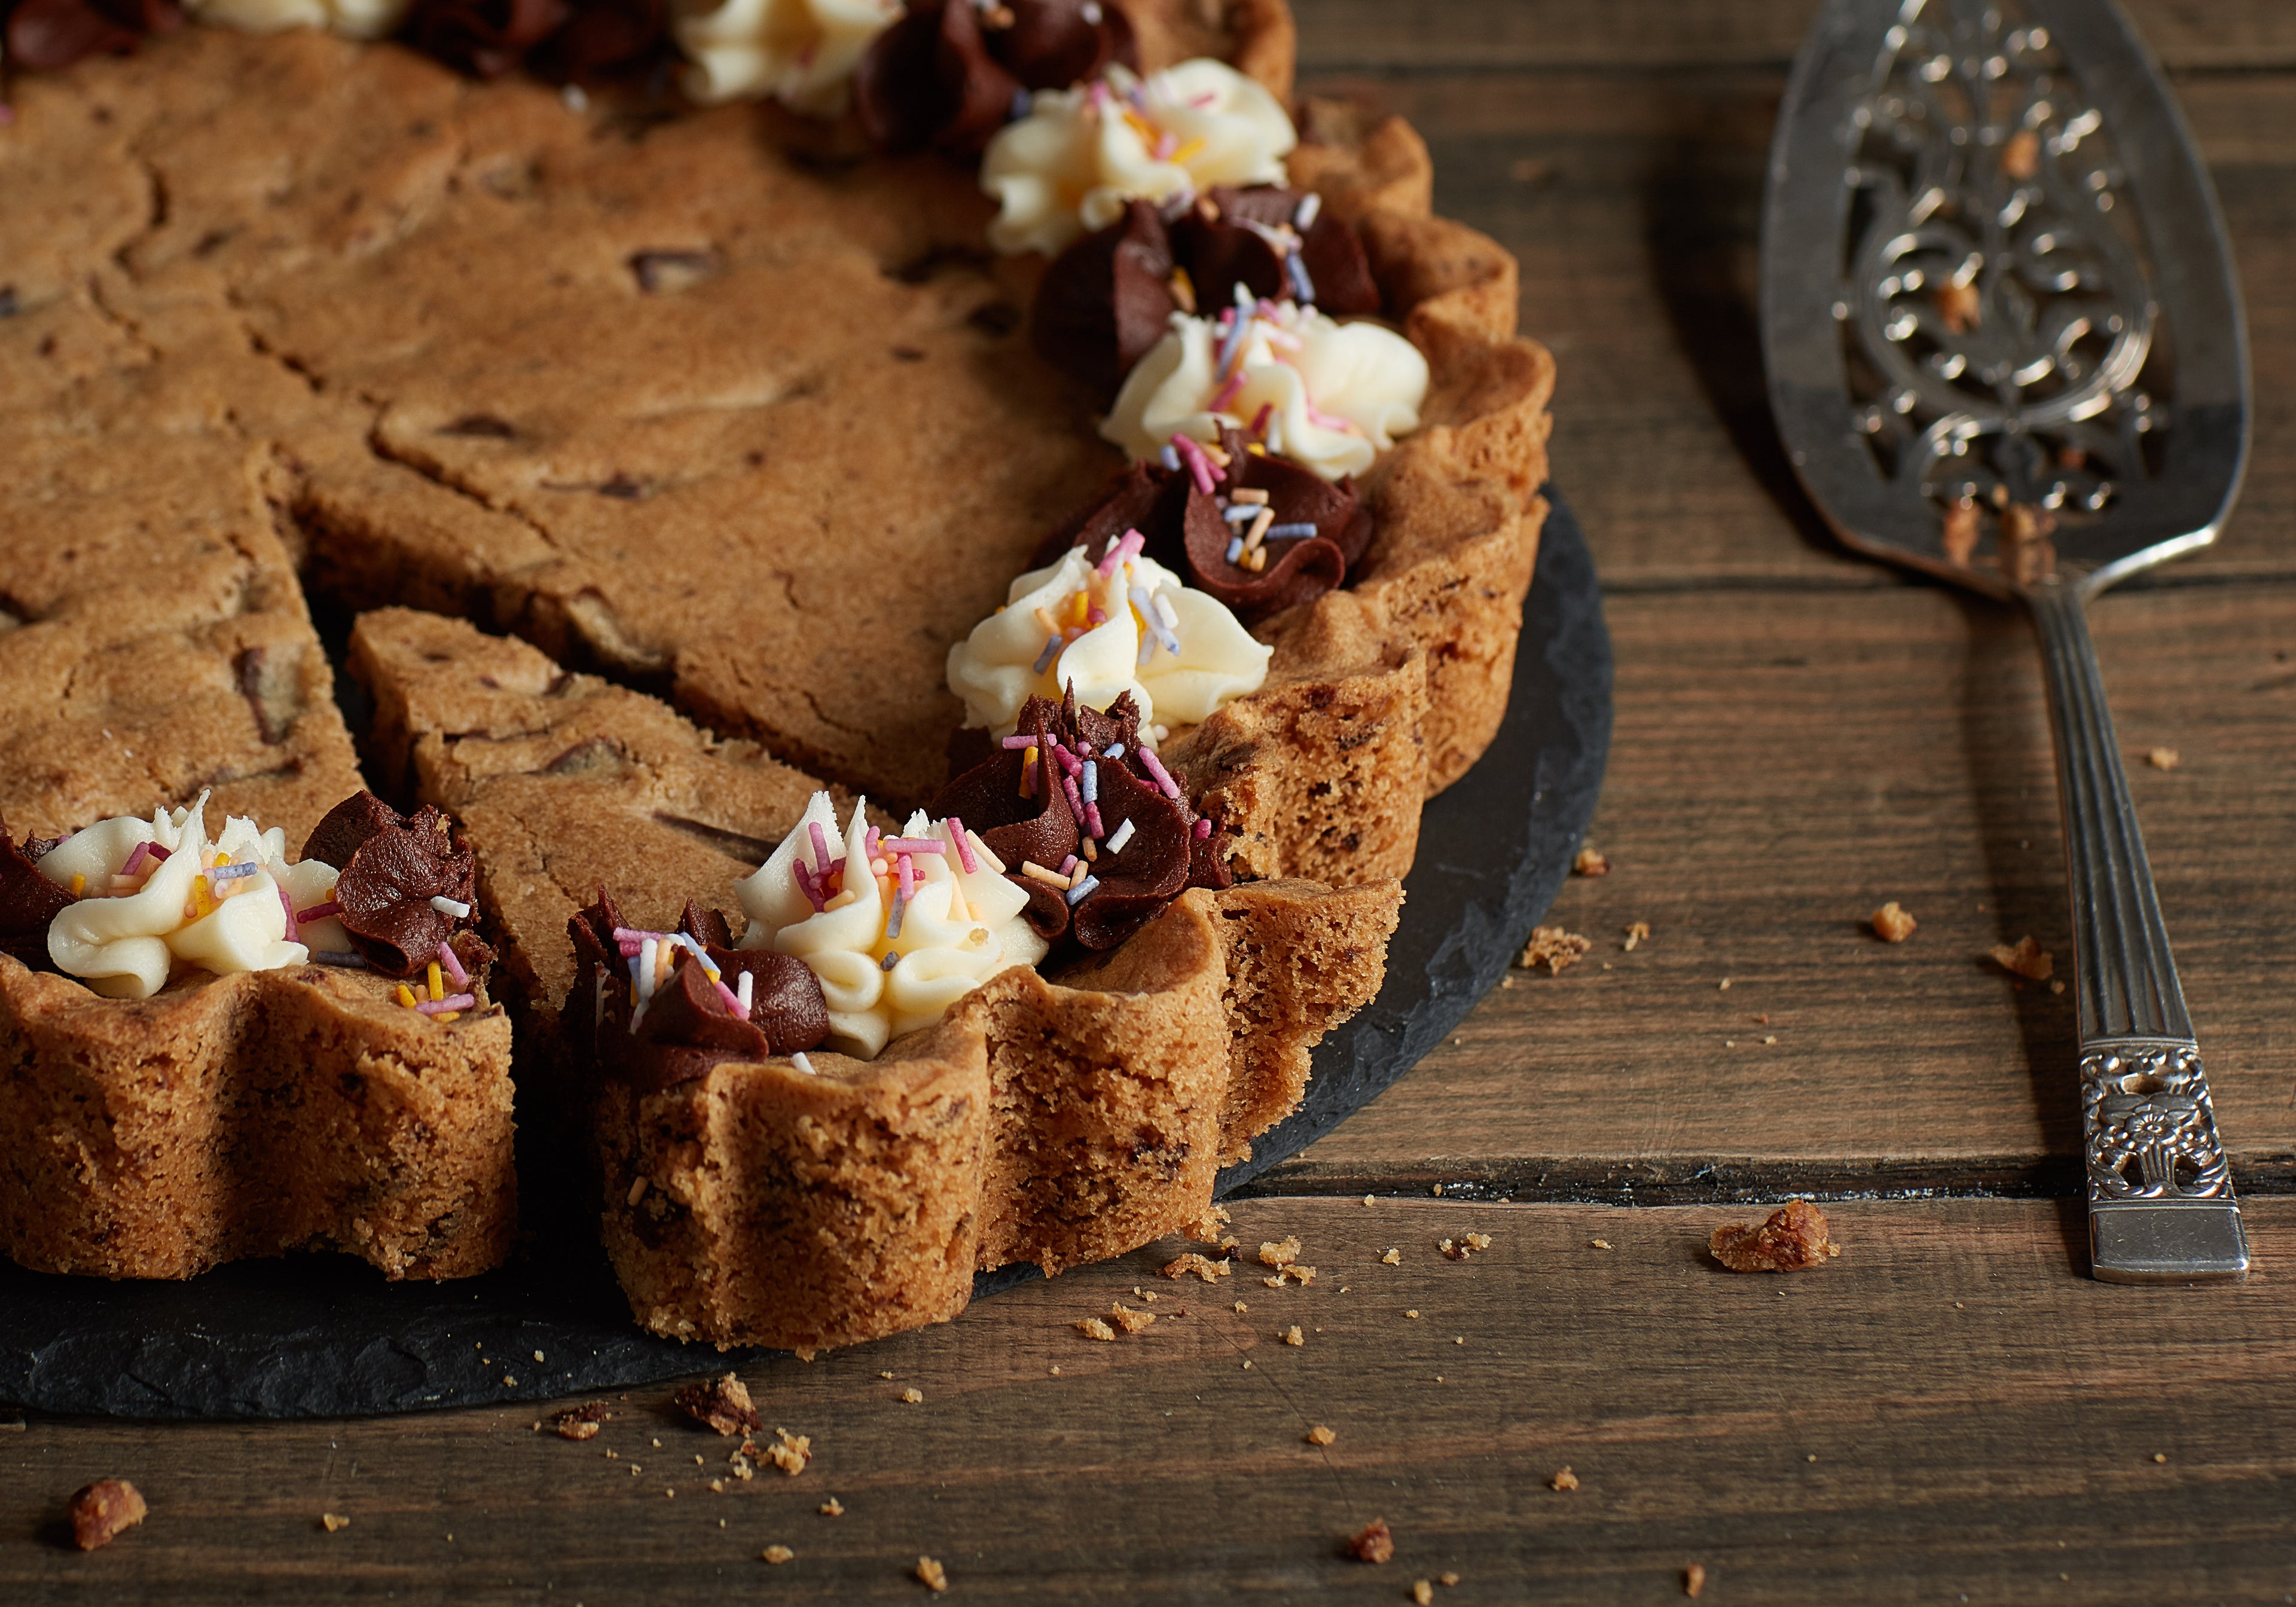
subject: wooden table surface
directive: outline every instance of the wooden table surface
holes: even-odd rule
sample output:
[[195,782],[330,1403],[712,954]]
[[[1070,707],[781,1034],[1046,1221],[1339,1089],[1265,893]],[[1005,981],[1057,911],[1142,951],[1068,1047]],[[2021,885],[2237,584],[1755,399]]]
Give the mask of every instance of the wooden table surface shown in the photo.
[[[1565,887],[1554,917],[1595,940],[1587,962],[1558,977],[1516,972],[1437,1054],[1234,1209],[1246,1244],[1297,1234],[1313,1287],[1164,1283],[1170,1244],[985,1301],[947,1327],[747,1374],[768,1423],[812,1438],[805,1473],[726,1479],[724,1443],[641,1390],[586,1444],[532,1432],[532,1407],[316,1424],[182,1426],[0,1418],[0,1603],[923,1601],[918,1557],[945,1564],[953,1599],[1401,1602],[1425,1578],[1441,1603],[1679,1601],[1695,1563],[1709,1603],[2296,1602],[2296,10],[2281,0],[2129,0],[2182,96],[2228,215],[2254,340],[2255,454],[2239,509],[2218,548],[2102,603],[2093,623],[2126,747],[2175,746],[2182,764],[2131,774],[2259,1262],[2246,1285],[2198,1291],[2108,1289],[2084,1275],[2070,997],[2011,981],[1982,955],[2028,933],[2070,963],[2061,842],[2034,648],[2018,617],[1844,556],[1797,498],[1767,417],[1752,307],[1762,159],[1808,0],[1299,0],[1304,87],[1359,95],[1410,117],[1434,148],[1439,209],[1490,232],[1522,258],[1522,323],[1560,357],[1554,472],[1590,533],[1618,651],[1617,733],[1594,840],[1616,868]],[[1797,1191],[1826,1199],[1842,1257],[1792,1279],[1729,1275],[1702,1254],[1709,1227]],[[137,1482],[152,1516],[107,1551],[83,1556],[57,1542],[64,1497],[107,1473]],[[1120,1298],[1161,1320],[1116,1345],[1086,1342],[1070,1324]],[[1873,941],[1861,917],[1892,898],[1923,922],[1903,947]],[[1350,1561],[1345,1537],[1377,1516],[1396,1534],[1389,1565]],[[1472,1231],[1493,1245],[1456,1264],[1437,1245]]]

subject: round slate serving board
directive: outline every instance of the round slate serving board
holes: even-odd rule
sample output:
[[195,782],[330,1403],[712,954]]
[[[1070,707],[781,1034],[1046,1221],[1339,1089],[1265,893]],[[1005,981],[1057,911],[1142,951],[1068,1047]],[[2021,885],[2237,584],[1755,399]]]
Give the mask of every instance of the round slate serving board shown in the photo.
[[[345,1256],[236,1263],[185,1283],[117,1283],[30,1274],[0,1262],[0,1401],[51,1412],[172,1419],[357,1415],[559,1397],[656,1382],[723,1366],[719,1354],[641,1332],[594,1243],[569,1242],[553,1256],[531,1254],[495,1275],[451,1283],[391,1283]],[[1469,775],[1427,805],[1400,926],[1389,948],[1387,982],[1374,1004],[1318,1045],[1303,1106],[1254,1144],[1254,1157],[1220,1175],[1223,1194],[1327,1133],[1415,1063],[1496,981],[1562,882],[1595,805],[1611,728],[1611,659],[1592,559],[1570,512],[1556,498],[1543,537],[1506,717],[1496,741]],[[981,1275],[975,1296],[990,1294],[1036,1274],[1024,1267]]]

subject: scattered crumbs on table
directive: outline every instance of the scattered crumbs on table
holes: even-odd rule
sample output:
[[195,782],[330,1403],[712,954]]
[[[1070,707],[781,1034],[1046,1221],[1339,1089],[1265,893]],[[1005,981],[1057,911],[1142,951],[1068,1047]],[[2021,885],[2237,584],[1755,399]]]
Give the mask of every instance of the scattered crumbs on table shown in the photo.
[[1624,928],[1624,939],[1621,945],[1622,952],[1634,952],[1641,943],[1649,939],[1652,934],[1652,928],[1647,922],[1637,921]]
[[505,1373],[502,1380],[503,1385],[507,1388],[516,1388],[518,1382],[513,1375]]
[[915,1566],[914,1575],[928,1589],[937,1594],[946,1592],[948,1587],[948,1579],[944,1565],[931,1556],[920,1554]]
[[1571,1467],[1566,1464],[1554,1474],[1549,1480],[1549,1488],[1558,1492],[1574,1491],[1580,1488],[1580,1481]]
[[325,1532],[332,1534],[349,1527],[352,1521],[349,1516],[328,1512],[321,1513],[320,1521]]
[[1385,1563],[1392,1558],[1395,1547],[1391,1531],[1384,1518],[1375,1518],[1350,1538],[1349,1550],[1357,1560],[1372,1563]]
[[1683,1587],[1685,1595],[1693,1598],[1701,1595],[1707,1580],[1707,1570],[1702,1564],[1693,1563],[1684,1570]]
[[1589,1241],[1590,1247],[1604,1250],[1610,1250],[1614,1248],[1609,1241],[1600,1238],[1596,1238]]
[[1052,1364],[1049,1369],[1050,1375],[1056,1376],[1061,1374],[1062,1370],[1058,1364]]
[[1088,1340],[1103,1342],[1113,1342],[1117,1337],[1115,1331],[1103,1320],[1097,1316],[1090,1316],[1076,1322],[1073,1326]]
[[904,1389],[898,1398],[905,1404],[922,1404],[924,1398],[921,1390],[913,1386]]
[[700,1384],[689,1384],[670,1395],[670,1404],[707,1429],[710,1427],[727,1439],[757,1431],[762,1423],[756,1403],[749,1398],[749,1387],[733,1372]]
[[1401,1257],[1399,1248],[1390,1247],[1381,1259],[1382,1264],[1398,1266],[1401,1264]]
[[1824,1212],[1808,1201],[1793,1200],[1758,1225],[1726,1225],[1713,1228],[1709,1240],[1710,1255],[1728,1270],[1743,1273],[1789,1272],[1820,1267],[1841,1252],[1832,1241]]
[[796,1554],[792,1549],[785,1545],[775,1544],[765,1547],[760,1554],[762,1560],[769,1564],[779,1565],[791,1561]]
[[2054,971],[2054,961],[2051,954],[2038,946],[2030,935],[2025,935],[2015,946],[1995,945],[1988,951],[1990,957],[2006,971],[2024,979],[2037,981],[2049,980]]
[[1328,1446],[1333,1443],[1336,1438],[1335,1431],[1326,1426],[1318,1424],[1310,1428],[1305,1437],[1307,1442],[1319,1446]]
[[532,1353],[534,1361],[541,1365],[545,1362],[545,1355],[542,1350],[537,1349]]
[[1434,1593],[1431,1580],[1422,1578],[1415,1581],[1412,1587],[1412,1599],[1422,1607],[1429,1607],[1433,1599]]
[[91,1485],[81,1485],[71,1496],[71,1543],[90,1553],[101,1545],[111,1545],[123,1529],[131,1529],[146,1518],[152,1509],[144,1505],[144,1493],[125,1479],[100,1479]]
[[1732,979],[1726,976],[1721,979],[1718,986],[1718,991],[1726,991],[1732,987]]
[[1410,1308],[1404,1313],[1407,1319],[1418,1319],[1421,1314],[1416,1308]]
[[1246,1314],[1249,1308],[1245,1301],[1240,1300],[1234,1302],[1234,1310],[1238,1314]]
[[1300,1325],[1293,1324],[1276,1335],[1285,1345],[1295,1347],[1304,1346],[1305,1341]]
[[1455,1587],[1461,1582],[1461,1576],[1456,1571],[1447,1570],[1439,1576],[1438,1582],[1446,1587]]
[[1777,1036],[1774,1034],[1763,1037],[1762,1043],[1767,1045],[1775,1045],[1778,1041]]
[[2168,1460],[2166,1454],[2157,1452],[2152,1455],[2152,1461],[2157,1464],[2164,1464]]
[[1261,1264],[1272,1267],[1277,1267],[1297,1259],[1301,1249],[1301,1242],[1296,1235],[1291,1235],[1279,1242],[1262,1242],[1258,1252],[1258,1258]]
[[846,1509],[840,1500],[832,1496],[830,1499],[821,1505],[817,1510],[820,1515],[831,1517],[842,1516]]
[[795,1477],[803,1472],[812,1457],[810,1436],[793,1436],[784,1430],[776,1428],[776,1443],[766,1448],[767,1457],[788,1476]]
[[2173,747],[2156,746],[2150,749],[2146,755],[2146,760],[2152,768],[2166,771],[2176,769],[2180,762],[2180,752]]
[[1580,849],[1575,857],[1571,868],[1574,874],[1585,877],[1597,877],[1607,875],[1612,867],[1608,857],[1589,845]]
[[1812,1453],[1806,1455],[1806,1462],[1811,1464],[1816,1464],[1818,1460],[1817,1454]]
[[1521,969],[1532,972],[1543,964],[1551,975],[1558,974],[1578,961],[1592,947],[1589,939],[1558,925],[1536,927],[1516,963]]
[[1367,1207],[1372,1207],[1375,1205],[1375,1196],[1368,1193],[1364,1197],[1363,1203]]
[[1890,900],[1877,907],[1870,917],[1870,925],[1875,936],[1886,943],[1894,944],[1901,943],[1913,935],[1919,926],[1916,919],[1896,900]]

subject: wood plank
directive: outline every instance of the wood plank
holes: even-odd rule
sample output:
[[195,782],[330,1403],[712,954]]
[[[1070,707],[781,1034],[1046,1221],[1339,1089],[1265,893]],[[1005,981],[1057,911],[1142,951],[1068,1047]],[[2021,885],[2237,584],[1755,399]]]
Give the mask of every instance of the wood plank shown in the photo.
[[[1407,117],[1431,142],[1440,209],[1492,234],[1521,259],[1521,326],[1555,348],[1561,371],[1552,453],[1554,477],[1586,522],[1608,586],[1628,590],[1703,582],[1886,586],[1890,572],[1843,554],[1804,501],[1782,455],[1769,418],[1754,309],[1763,165],[1784,77],[1773,68],[1703,68],[1630,74],[1581,70],[1524,78],[1458,73],[1381,78],[1326,74],[1306,83],[1312,93],[1356,94]],[[2181,95],[2224,201],[2249,308],[2257,414],[2251,465],[2239,504],[2218,546],[2175,568],[2176,584],[2296,574],[2296,550],[2283,536],[2296,521],[2296,79],[2265,74],[2186,80]]]
[[[1814,0],[1714,0],[1689,6],[1669,0],[1292,0],[1300,26],[1301,68],[1307,71],[1464,69],[1530,73],[1580,67],[1652,70],[1683,66],[1781,64],[1790,61],[1816,7]],[[2231,0],[2203,5],[2186,0],[2127,0],[2126,7],[2156,55],[2169,68],[2245,70],[2296,65],[2296,15],[2276,0]]]
[[[2265,1275],[2243,1286],[2198,1291],[2108,1288],[2079,1275],[2054,1204],[1999,1201],[1863,1203],[1832,1208],[1841,1259],[1792,1278],[1729,1275],[1702,1257],[1709,1227],[1745,1212],[1390,1201],[1252,1201],[1235,1212],[1245,1245],[1295,1233],[1321,1274],[1313,1288],[1269,1291],[1246,1273],[1210,1289],[1152,1275],[1177,1243],[983,1301],[952,1325],[840,1354],[743,1367],[767,1422],[812,1437],[811,1468],[709,1491],[727,1447],[642,1390],[588,1443],[531,1433],[532,1408],[266,1427],[37,1422],[0,1440],[0,1598],[16,1606],[160,1599],[180,1604],[381,1600],[675,1604],[757,1600],[914,1603],[930,1599],[910,1574],[921,1553],[947,1565],[951,1601],[1406,1600],[1411,1581],[1452,1569],[1463,1580],[1439,1603],[1679,1601],[1681,1569],[1706,1567],[1706,1603],[1829,1602],[2278,1600],[2296,1567],[2296,1283],[2276,1275],[2296,1257],[2296,1201],[2258,1201],[2248,1217]],[[70,1490],[102,1473],[134,1479],[152,1504],[150,1521],[102,1553],[81,1556],[50,1538]],[[1111,1345],[1086,1342],[1068,1325],[1137,1287],[1159,1293],[1154,1328]],[[1393,1526],[1396,1560],[1377,1569],[1345,1558],[1345,1537],[1375,1516]],[[1488,1232],[1490,1250],[1454,1265],[1437,1240]],[[1546,1481],[1567,1464],[1581,1488],[1559,1494]],[[797,1553],[779,1568],[758,1559],[775,1543]],[[1304,1442],[1316,1423],[1337,1432],[1328,1449]]]
[[[1349,1192],[1475,1179],[1496,1190],[1637,1199],[1704,1198],[1737,1187],[2079,1189],[2071,996],[2013,981],[1982,956],[2030,932],[2070,974],[2070,931],[2048,735],[2030,630],[2013,611],[1924,587],[1878,593],[1685,594],[1610,599],[1619,666],[1614,747],[1592,840],[1613,857],[1611,875],[1566,883],[1553,918],[1597,941],[1587,961],[1558,976],[1517,974],[1464,1021],[1458,1036],[1307,1155],[1268,1174],[1270,1189]],[[2296,685],[2296,586],[2130,592],[2102,601],[2093,621],[2163,906],[2243,1187],[2296,1187],[2296,1121],[2287,1076],[2296,1048],[2284,980],[2296,962],[2296,868],[2286,842],[2296,789],[2286,758]],[[1923,922],[1906,944],[1881,944],[1861,922],[1893,898]],[[2180,767],[2165,773],[2142,762],[2156,744],[2178,749]],[[1620,933],[1638,920],[1653,937],[1626,954]]]

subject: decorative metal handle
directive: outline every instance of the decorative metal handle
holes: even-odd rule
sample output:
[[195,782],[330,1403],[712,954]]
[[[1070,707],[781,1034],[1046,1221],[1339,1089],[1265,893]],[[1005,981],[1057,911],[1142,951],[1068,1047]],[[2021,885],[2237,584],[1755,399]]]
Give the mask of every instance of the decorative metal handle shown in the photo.
[[2251,1260],[2196,1043],[2180,988],[2086,621],[2077,579],[2046,580],[2023,588],[2037,623],[2047,676],[2068,857],[2081,1054],[2080,1078],[2093,1272],[2099,1280],[2123,1283],[2214,1282],[2244,1278]]

